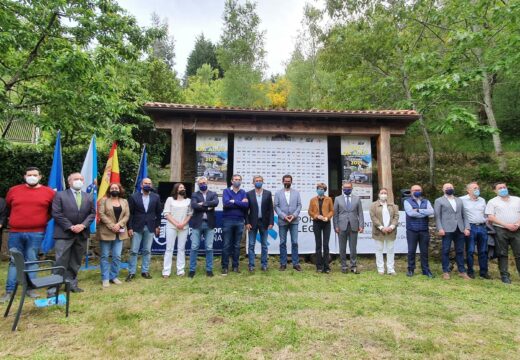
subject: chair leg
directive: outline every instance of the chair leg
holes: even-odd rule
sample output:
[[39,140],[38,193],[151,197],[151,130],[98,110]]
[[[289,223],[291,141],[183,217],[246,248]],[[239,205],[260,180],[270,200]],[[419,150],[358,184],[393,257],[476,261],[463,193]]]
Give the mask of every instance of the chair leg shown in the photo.
[[7,308],[4,314],[4,317],[7,317],[8,315],[16,294],[18,286],[18,283],[16,283],[13,291]]
[[12,331],[15,331],[17,327],[20,317],[24,302],[26,294],[27,294],[27,288],[24,286],[23,288],[19,306],[18,310],[16,314],[14,323],[12,329]]
[[56,286],[55,302],[56,305],[58,305],[58,301],[59,293],[60,285]]
[[69,311],[70,293],[70,282],[66,282],[65,284],[66,292],[66,317],[70,316],[69,315]]

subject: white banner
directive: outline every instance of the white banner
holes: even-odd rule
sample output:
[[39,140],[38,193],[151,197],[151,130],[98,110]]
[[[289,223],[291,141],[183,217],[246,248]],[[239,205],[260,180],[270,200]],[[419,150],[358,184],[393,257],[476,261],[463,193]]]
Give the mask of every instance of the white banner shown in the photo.
[[[314,234],[312,230],[312,221],[306,211],[301,211],[300,218],[298,240],[298,250],[299,254],[308,254],[315,253],[315,243]],[[365,210],[364,214],[365,222],[364,232],[358,235],[357,250],[358,254],[375,254],[375,243],[372,237],[372,221],[371,223],[369,212]],[[406,216],[404,211],[400,211],[399,222],[397,229],[397,235],[394,247],[395,253],[407,253],[406,226]],[[275,218],[275,224],[272,230],[269,231],[268,242],[269,254],[279,254],[279,249],[280,243],[278,226]],[[331,254],[339,254],[339,242],[338,237],[331,226],[331,236],[329,240],[329,248]],[[258,237],[255,246],[255,253],[260,255],[261,247]],[[290,236],[288,233],[287,244],[288,253],[290,254]],[[347,254],[349,250],[347,246]]]
[[316,183],[321,182],[328,184],[328,163],[327,140],[326,136],[298,135],[276,135],[236,134],[234,140],[234,172],[243,176],[244,189],[252,187],[253,176],[260,175],[264,177],[264,188],[274,193],[276,191],[282,188],[282,176],[288,174],[294,178],[292,187],[300,192],[303,210],[307,210],[311,198],[316,196]]

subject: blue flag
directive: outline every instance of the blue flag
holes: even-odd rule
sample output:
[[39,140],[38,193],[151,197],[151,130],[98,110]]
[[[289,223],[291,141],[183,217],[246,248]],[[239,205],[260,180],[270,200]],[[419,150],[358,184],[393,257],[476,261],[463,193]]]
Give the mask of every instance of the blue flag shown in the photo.
[[[97,210],[97,175],[98,171],[97,166],[97,157],[96,138],[94,134],[91,140],[88,151],[87,153],[81,170],[81,174],[84,178],[84,185],[82,190],[91,195],[95,206]],[[96,221],[93,221],[90,226],[90,233],[96,233]]]
[[147,166],[147,160],[146,145],[144,145],[139,167],[139,168],[136,180],[135,189],[136,192],[140,192],[141,188],[142,180],[148,177]]
[[[65,187],[62,158],[61,137],[61,133],[62,132],[58,131],[53,157],[53,161],[49,178],[48,186],[56,191],[63,191]],[[49,251],[54,248],[54,237],[53,239],[55,223],[53,218],[48,223],[46,228],[45,235],[41,246],[41,250],[45,253]]]

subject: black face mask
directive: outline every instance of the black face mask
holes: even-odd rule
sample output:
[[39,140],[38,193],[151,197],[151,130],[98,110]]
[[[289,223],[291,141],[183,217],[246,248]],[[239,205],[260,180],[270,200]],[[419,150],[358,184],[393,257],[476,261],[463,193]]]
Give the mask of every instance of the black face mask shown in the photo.
[[186,190],[181,190],[177,192],[179,193],[178,194],[182,196],[185,196],[186,194]]
[[290,183],[284,183],[284,187],[287,189],[290,189],[291,185]]
[[120,193],[120,191],[114,190],[112,191],[110,191],[110,195],[113,197],[118,197]]

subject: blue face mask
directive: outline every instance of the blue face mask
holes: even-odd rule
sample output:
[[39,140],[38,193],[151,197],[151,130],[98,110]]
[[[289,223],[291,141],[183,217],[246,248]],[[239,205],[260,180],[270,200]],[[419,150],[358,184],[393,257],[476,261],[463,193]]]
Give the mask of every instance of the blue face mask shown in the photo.
[[350,195],[352,193],[352,189],[343,189],[343,193],[346,195]]
[[481,190],[477,189],[473,191],[473,194],[475,197],[479,197],[480,195],[480,191]]
[[413,196],[416,198],[420,198],[422,196],[422,192],[420,191],[415,191],[414,193],[413,191]]
[[263,185],[263,182],[255,182],[254,186],[256,187],[254,188],[261,189]]
[[323,196],[325,192],[325,190],[323,189],[317,189],[316,191],[318,195],[319,196]]
[[234,187],[239,188],[241,185],[241,181],[234,181],[233,184]]
[[508,196],[508,190],[507,188],[503,188],[499,190],[498,191],[498,195],[502,197],[504,197]]
[[143,191],[148,192],[150,192],[152,189],[153,188],[149,185],[145,185],[142,187]]
[[207,184],[199,184],[199,189],[204,192],[204,190],[205,192],[208,188]]
[[454,189],[450,188],[449,188],[445,190],[445,194],[447,195],[451,195],[450,196],[454,194]]

